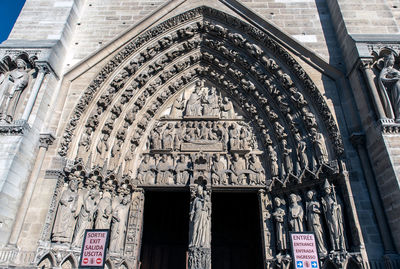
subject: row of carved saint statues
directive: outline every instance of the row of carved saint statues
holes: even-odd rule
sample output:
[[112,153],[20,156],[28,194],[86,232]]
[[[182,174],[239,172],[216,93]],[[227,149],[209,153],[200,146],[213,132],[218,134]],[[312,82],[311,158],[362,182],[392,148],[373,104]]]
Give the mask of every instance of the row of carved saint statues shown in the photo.
[[120,187],[118,196],[113,194],[114,187],[112,183],[104,185],[101,193],[98,185],[91,185],[84,189],[81,189],[79,180],[71,180],[68,185],[68,188],[62,192],[58,205],[57,211],[52,233],[52,241],[76,248],[82,247],[85,229],[111,229],[109,251],[113,253],[123,253],[126,234],[128,217],[131,201],[131,195],[127,185],[124,184]]
[[[203,171],[205,176],[210,175],[213,185],[258,185],[265,184],[265,171],[258,155],[254,154],[241,155],[236,153],[232,154],[215,154],[210,158],[209,163]],[[173,156],[168,154],[157,155],[146,154],[138,167],[137,178],[139,184],[164,184],[168,185],[179,184],[188,184],[189,180],[193,175],[194,164],[189,154],[182,154]]]
[[[278,195],[271,200],[270,195],[265,193],[261,193],[263,212],[263,221],[266,252],[267,256],[272,259],[272,248],[276,250],[276,256],[279,257],[289,256],[289,231],[297,232],[310,231],[314,232],[320,257],[326,257],[329,249],[332,252],[342,252],[346,251],[346,237],[344,229],[344,223],[341,199],[339,198],[339,194],[335,192],[335,187],[326,180],[324,184],[322,193],[319,195],[316,190],[308,190],[304,196],[304,203],[300,195],[295,193],[291,193],[286,200]],[[286,201],[289,202],[286,207]],[[273,243],[275,241],[275,248]]]

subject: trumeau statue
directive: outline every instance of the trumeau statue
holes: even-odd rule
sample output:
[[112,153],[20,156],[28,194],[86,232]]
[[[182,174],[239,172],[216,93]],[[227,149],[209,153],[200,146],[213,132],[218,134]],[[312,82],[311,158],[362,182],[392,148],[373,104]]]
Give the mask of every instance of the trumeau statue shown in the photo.
[[202,185],[198,185],[196,191],[196,195],[191,204],[190,217],[189,244],[189,248],[211,248],[211,202],[210,197],[206,190],[205,191]]
[[78,182],[74,180],[69,182],[68,189],[64,190],[61,196],[58,206],[55,222],[53,228],[52,237],[52,241],[56,242],[65,243],[71,243],[72,238],[74,230],[76,218],[75,213],[77,209],[78,203]]
[[338,201],[338,197],[336,195],[333,184],[332,187],[327,180],[325,180],[324,187],[324,194],[321,198],[322,206],[323,204],[323,209],[328,227],[332,246],[332,250],[342,250],[340,251],[346,250],[345,243],[344,225],[341,205]]
[[319,254],[323,257],[327,255],[327,251],[325,243],[323,233],[324,235],[321,220],[321,214],[322,212],[320,203],[317,201],[315,196],[316,194],[314,190],[311,190],[307,192],[306,213],[307,227],[308,231],[314,231],[315,235],[318,245],[317,244]]
[[99,200],[99,191],[95,188],[91,188],[84,197],[83,202],[79,210],[80,211],[76,211],[77,221],[75,229],[74,238],[72,244],[73,247],[81,247],[83,241],[84,235],[85,230],[93,228],[94,219],[94,215],[97,209]]
[[388,117],[392,117],[393,113],[396,122],[400,122],[400,71],[394,68],[395,58],[393,53],[389,53],[391,54],[386,55],[384,59],[384,66],[381,71],[379,77],[379,84],[383,99],[382,101],[386,111],[389,113]]
[[16,64],[17,64],[17,68],[10,72],[8,77],[8,81],[2,83],[4,88],[2,89],[3,95],[0,102],[0,114],[1,120],[10,123],[15,119],[15,114],[17,106],[20,101],[21,94],[27,86],[29,81],[29,76],[27,70],[27,63],[22,59],[17,59]]
[[289,207],[289,222],[291,230],[291,231],[298,232],[303,232],[304,228],[303,224],[304,212],[302,206],[297,203],[300,202],[301,198],[297,195],[292,193],[291,195],[290,193],[290,203],[291,203]]
[[110,241],[109,251],[112,252],[122,253],[124,249],[125,235],[126,235],[128,215],[129,215],[130,200],[130,194],[123,197],[121,202],[117,205],[113,211],[112,220],[111,232]]

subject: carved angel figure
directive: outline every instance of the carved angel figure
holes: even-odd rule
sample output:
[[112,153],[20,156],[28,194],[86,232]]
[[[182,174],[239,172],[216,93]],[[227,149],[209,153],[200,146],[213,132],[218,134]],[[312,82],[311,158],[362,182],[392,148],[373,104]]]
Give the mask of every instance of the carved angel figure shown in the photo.
[[52,241],[63,243],[69,243],[71,242],[75,225],[75,213],[77,209],[78,203],[78,182],[74,180],[70,181],[67,189],[63,191],[58,205],[56,217],[54,224],[52,235]]
[[394,68],[395,58],[393,53],[389,53],[391,54],[386,55],[384,61],[384,66],[380,73],[379,78],[379,85],[382,95],[382,101],[389,118],[395,118],[396,122],[400,122],[400,71]]

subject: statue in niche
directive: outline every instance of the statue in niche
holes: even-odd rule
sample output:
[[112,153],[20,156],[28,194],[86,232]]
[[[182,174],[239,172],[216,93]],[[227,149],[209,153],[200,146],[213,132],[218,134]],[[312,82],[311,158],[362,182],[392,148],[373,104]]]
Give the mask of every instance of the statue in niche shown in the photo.
[[266,191],[262,191],[261,196],[261,197],[263,212],[262,219],[263,217],[264,242],[265,246],[266,256],[267,260],[272,258],[272,252],[271,245],[273,228],[272,215],[271,216],[272,208],[272,202],[270,199],[269,195],[264,192]]
[[388,117],[393,117],[393,113],[396,122],[400,122],[400,71],[394,68],[395,61],[395,57],[392,51],[391,53],[385,56],[384,61],[384,66],[381,71],[379,77],[379,85],[382,95],[383,104],[388,115]]
[[189,246],[189,248],[210,248],[211,234],[211,200],[210,196],[206,190],[204,190],[203,186],[199,185],[198,184],[195,197],[192,201],[191,206],[190,215]]
[[91,142],[91,135],[93,131],[93,129],[91,128],[86,128],[84,132],[81,137],[79,144],[77,155],[78,157],[82,157],[83,155],[89,151]]
[[342,211],[342,207],[338,200],[333,184],[332,187],[327,180],[325,180],[324,187],[324,194],[321,198],[321,203],[322,203],[326,221],[328,226],[332,246],[332,250],[338,250],[345,251],[345,244],[344,225]]
[[287,142],[285,139],[280,142],[282,143],[284,162],[283,161],[284,169],[284,170],[286,173],[288,175],[293,172],[293,165],[291,153],[292,153],[292,149],[288,148],[287,146]]
[[145,184],[154,184],[155,182],[155,162],[153,158],[149,155],[145,155],[138,169],[138,173],[137,178],[140,183]]
[[297,156],[297,160],[300,167],[302,169],[308,168],[308,159],[306,151],[307,151],[307,144],[301,138],[300,134],[296,132],[295,137],[295,138],[297,146],[296,150]]
[[275,210],[272,214],[275,220],[276,241],[278,250],[280,255],[288,249],[287,242],[287,233],[286,216],[286,212],[284,207],[285,203],[285,200],[275,196],[274,200],[275,206]]
[[99,199],[100,194],[96,188],[93,188],[88,191],[83,200],[80,210],[76,212],[77,220],[74,236],[74,239],[72,243],[72,247],[81,247],[83,241],[84,235],[86,229],[92,229],[94,220],[94,215],[98,207]]
[[161,159],[158,163],[156,167],[157,173],[157,178],[156,182],[159,184],[172,184],[174,183],[174,179],[173,175],[174,167],[171,159],[165,154],[161,155]]
[[111,158],[109,168],[110,166],[110,170],[116,169],[120,160],[121,154],[121,149],[123,142],[122,140],[117,140],[116,145],[115,143],[111,150]]
[[125,163],[124,170],[124,175],[129,175],[133,173],[134,172],[133,168],[134,164],[134,154],[136,149],[136,145],[132,143],[130,143],[130,147],[126,154],[124,158]]
[[292,193],[289,197],[290,197],[290,201],[291,203],[289,207],[289,222],[291,230],[291,231],[298,232],[302,232],[304,231],[303,220],[304,216],[304,212],[302,206],[297,203],[301,201],[301,197],[297,195]]
[[202,84],[201,82],[197,82],[194,90],[191,94],[187,102],[186,106],[185,115],[188,116],[201,116],[202,114],[201,95],[201,90]]
[[220,106],[221,100],[220,102],[220,98],[217,94],[216,91],[217,90],[213,87],[210,88],[208,96],[204,96],[202,100],[203,102],[203,107],[204,113],[202,113],[206,116],[219,116],[220,114]]
[[174,147],[175,151],[179,151],[181,147],[182,142],[186,133],[186,125],[181,123],[182,122],[177,122],[176,124],[174,140]]
[[95,229],[109,229],[112,217],[112,196],[110,192],[111,191],[105,190],[100,201],[98,206],[96,216],[97,214],[95,225]]
[[96,163],[101,166],[102,165],[103,165],[106,158],[107,153],[109,149],[108,144],[109,134],[105,132],[96,147],[97,154],[98,154]]
[[325,140],[322,134],[318,132],[315,128],[312,128],[311,131],[311,139],[313,143],[317,160],[319,164],[326,163],[328,162],[328,153],[325,144]]
[[231,173],[231,183],[234,184],[246,184],[246,180],[247,178],[246,173],[248,172],[246,169],[246,163],[245,159],[239,156],[240,155],[236,153],[233,155],[233,159],[230,167]]
[[258,156],[254,154],[251,154],[249,159],[249,163],[248,168],[250,170],[249,177],[250,185],[263,184],[261,183],[265,182],[265,171],[262,165]]
[[182,96],[178,96],[174,101],[172,105],[171,110],[169,116],[169,118],[178,118],[182,117],[184,106],[185,101],[184,101]]
[[224,97],[223,101],[221,105],[221,118],[228,119],[234,119],[235,117],[235,113],[233,104],[229,99],[228,97]]
[[115,208],[113,212],[111,230],[110,240],[109,251],[113,253],[123,253],[124,248],[125,238],[127,227],[127,222],[129,214],[130,200],[130,195],[127,195],[122,198],[122,200]]
[[190,163],[186,155],[180,155],[179,159],[176,164],[175,168],[176,174],[176,180],[178,184],[186,184],[188,181],[190,176],[189,171],[190,166],[189,168]]
[[306,204],[306,215],[307,225],[308,231],[314,231],[316,239],[318,244],[317,245],[319,254],[323,257],[327,256],[327,251],[324,239],[321,218],[320,216],[322,212],[320,203],[316,200],[316,193],[313,189],[307,192],[307,198],[308,200]]
[[17,106],[20,100],[21,95],[24,90],[27,86],[29,81],[29,75],[27,69],[27,64],[24,60],[19,58],[16,61],[17,68],[11,71],[8,77],[8,81],[2,83],[4,88],[3,89],[3,95],[0,102],[0,116],[1,120],[10,123],[15,119],[15,114]]
[[52,233],[52,241],[56,242],[65,243],[71,243],[72,238],[74,230],[76,218],[75,215],[78,205],[78,181],[74,180],[71,180],[68,185],[68,189],[64,190],[59,201],[57,211],[56,217]]
[[174,141],[174,124],[169,122],[163,133],[162,138],[162,143],[163,149],[173,149]]
[[279,170],[277,153],[276,152],[272,145],[268,145],[268,152],[270,164],[271,176],[274,180],[278,179],[279,175]]
[[240,128],[236,122],[235,122],[231,124],[231,128],[229,132],[229,139],[230,149],[239,149],[240,143]]
[[227,172],[226,165],[223,160],[220,156],[221,155],[217,154],[213,156],[213,163],[211,167],[212,176],[212,180],[213,184],[222,184],[227,185],[228,183]]

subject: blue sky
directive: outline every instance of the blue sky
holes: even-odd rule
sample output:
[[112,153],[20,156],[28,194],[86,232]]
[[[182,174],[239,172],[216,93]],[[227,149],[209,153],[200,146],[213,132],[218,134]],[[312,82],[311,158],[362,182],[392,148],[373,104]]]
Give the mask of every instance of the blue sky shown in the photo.
[[8,36],[25,2],[25,0],[0,0],[0,43],[7,39]]

